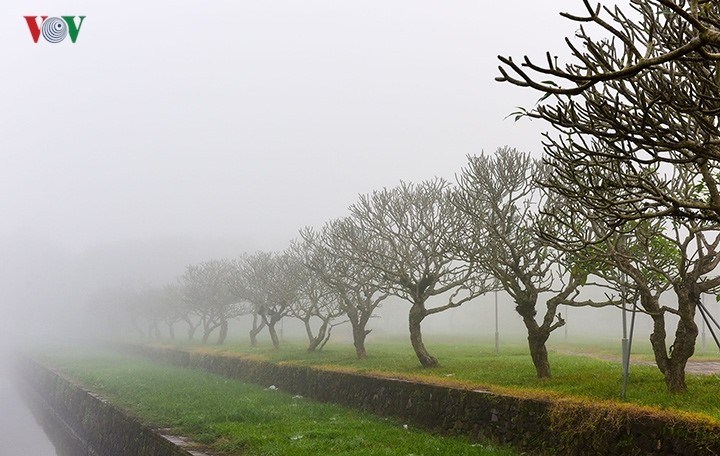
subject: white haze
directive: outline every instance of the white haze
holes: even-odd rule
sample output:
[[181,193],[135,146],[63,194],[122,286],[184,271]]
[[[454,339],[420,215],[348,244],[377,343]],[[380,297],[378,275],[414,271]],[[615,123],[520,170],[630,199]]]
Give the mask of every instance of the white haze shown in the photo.
[[[41,335],[85,334],[93,296],[100,290],[138,283],[159,284],[178,276],[187,264],[240,254],[244,251],[284,249],[302,226],[316,226],[343,215],[359,194],[388,186],[440,176],[452,181],[467,157],[507,144],[540,155],[542,123],[505,118],[519,106],[532,107],[537,94],[496,82],[498,54],[542,58],[545,49],[563,49],[563,37],[576,31],[574,25],[558,16],[559,10],[581,12],[581,1],[331,1],[143,1],[107,2],[39,0],[6,4],[0,17],[0,55],[5,63],[0,94],[0,212],[0,339],[25,342]],[[428,331],[493,335],[492,296],[487,296],[455,311],[427,319]],[[32,43],[23,15],[86,15],[77,43]],[[569,333],[585,334],[579,322],[589,321],[599,334],[619,331],[617,311],[589,312],[586,318],[571,309]],[[389,302],[376,322],[377,333],[406,332],[406,304]],[[501,301],[501,325],[505,331],[523,332],[508,299]],[[608,316],[608,325],[597,325],[598,315]]]

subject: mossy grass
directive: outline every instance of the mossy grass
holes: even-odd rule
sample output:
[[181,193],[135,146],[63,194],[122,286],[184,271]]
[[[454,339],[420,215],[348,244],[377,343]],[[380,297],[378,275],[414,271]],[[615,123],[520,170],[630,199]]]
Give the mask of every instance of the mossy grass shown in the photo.
[[685,412],[684,416],[694,413],[713,420],[720,420],[720,404],[716,401],[720,389],[720,377],[713,375],[700,376],[687,374],[688,392],[681,394],[667,394],[662,375],[654,365],[632,365],[628,384],[626,401],[621,401],[622,371],[618,360],[607,360],[568,352],[585,353],[597,346],[593,353],[610,357],[612,350],[609,342],[603,345],[571,346],[562,343],[551,346],[550,357],[553,375],[551,379],[538,379],[530,359],[527,347],[519,341],[503,345],[499,354],[495,353],[494,345],[475,341],[454,341],[441,339],[427,345],[440,362],[440,368],[427,369],[420,366],[408,342],[397,340],[375,341],[368,345],[369,359],[356,360],[352,345],[337,342],[329,345],[322,352],[308,353],[301,341],[286,341],[278,351],[268,344],[252,347],[243,342],[234,342],[224,346],[200,345],[184,343],[175,344],[190,349],[264,359],[275,362],[283,362],[420,380],[464,387],[484,389],[501,393],[525,396],[573,397],[579,400],[604,401],[610,404],[623,402],[626,406],[645,406],[665,410]]
[[268,390],[193,369],[183,369],[106,351],[46,350],[37,356],[43,361],[155,428],[170,428],[173,433],[186,436],[214,451],[230,455],[318,455],[322,454],[345,455],[512,455],[517,453],[510,449],[484,444],[472,443],[464,438],[435,435],[405,426],[397,420],[385,419],[333,405],[318,403],[278,391]]

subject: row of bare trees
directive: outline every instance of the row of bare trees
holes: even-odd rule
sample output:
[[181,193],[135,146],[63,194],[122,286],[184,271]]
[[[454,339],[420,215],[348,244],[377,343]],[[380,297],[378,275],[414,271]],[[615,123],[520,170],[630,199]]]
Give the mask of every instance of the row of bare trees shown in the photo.
[[[707,319],[700,300],[701,293],[714,293],[720,284],[717,272],[720,213],[720,100],[720,3],[701,0],[631,0],[629,14],[618,7],[594,6],[583,0],[584,13],[564,15],[581,26],[573,39],[567,39],[572,62],[564,66],[548,52],[545,64],[502,57],[498,80],[537,91],[541,98],[531,110],[521,109],[518,115],[545,120],[557,131],[545,134],[543,161],[504,147],[495,154],[471,157],[453,185],[441,179],[411,183],[361,196],[344,218],[333,220],[318,229],[306,228],[285,252],[248,255],[232,261],[215,261],[189,267],[179,281],[179,291],[166,288],[184,310],[167,314],[153,309],[154,318],[169,325],[186,318],[192,334],[201,325],[205,342],[214,329],[220,328],[219,342],[225,339],[228,319],[243,313],[254,314],[251,340],[266,327],[276,347],[279,343],[275,325],[290,315],[304,321],[311,349],[322,347],[336,321],[349,320],[358,357],[366,357],[365,342],[369,321],[377,307],[391,294],[409,301],[409,339],[422,366],[431,367],[439,364],[423,344],[422,323],[427,317],[458,306],[490,290],[503,289],[514,298],[517,313],[526,326],[531,356],[539,377],[551,376],[546,344],[551,333],[565,323],[558,311],[559,305],[588,306],[619,305],[622,297],[638,300],[637,310],[653,320],[652,344],[658,366],[670,392],[685,391],[685,365],[694,352],[697,310]],[[581,297],[588,287],[604,288],[606,297],[602,302]],[[220,291],[211,283],[226,272],[230,277]],[[157,333],[158,323],[152,323],[146,332]],[[591,36],[591,26],[599,28],[598,39]],[[312,321],[321,322],[315,333]]]
[[[422,323],[428,317],[459,306],[489,291],[505,287],[514,298],[528,329],[531,352],[540,377],[550,376],[550,369],[545,344],[551,331],[563,324],[554,311],[577,286],[573,280],[554,297],[541,323],[534,322],[539,294],[551,290],[558,263],[548,247],[538,248],[535,222],[541,202],[534,199],[541,194],[532,177],[541,167],[535,159],[509,148],[502,148],[493,156],[472,157],[455,185],[438,178],[418,183],[405,183],[361,196],[350,208],[347,216],[327,223],[318,229],[304,228],[297,239],[282,253],[259,252],[232,260],[213,260],[188,267],[176,284],[139,293],[133,310],[144,309],[144,317],[154,329],[160,321],[165,321],[171,330],[175,322],[186,321],[190,339],[201,328],[203,344],[219,327],[218,343],[223,343],[227,335],[229,319],[252,313],[251,343],[255,344],[258,333],[266,329],[276,348],[280,343],[276,326],[283,318],[292,317],[302,321],[306,329],[310,351],[323,347],[335,325],[347,321],[352,327],[353,340],[358,358],[366,357],[365,339],[370,331],[368,325],[376,310],[388,296],[396,296],[410,303],[408,322],[411,344],[421,364],[426,367],[436,366],[439,362],[426,348],[422,335]],[[156,330],[145,335],[158,335]]]
[[[529,350],[539,378],[550,377],[551,371],[546,344],[552,332],[566,323],[558,312],[560,306],[619,306],[623,299],[639,299],[638,310],[653,319],[654,329],[651,339],[659,366],[671,392],[685,389],[684,368],[694,349],[697,328],[694,322],[699,293],[713,291],[720,283],[715,267],[720,260],[718,231],[709,222],[673,219],[670,225],[659,219],[639,220],[618,233],[584,215],[587,208],[542,186],[554,172],[552,166],[505,146],[494,154],[469,157],[468,165],[458,174],[456,186],[440,178],[381,190],[360,197],[345,217],[330,221],[318,229],[306,227],[284,252],[246,254],[233,260],[213,260],[189,266],[175,284],[139,293],[132,309],[136,321],[140,309],[148,322],[146,336],[157,336],[161,322],[173,333],[173,324],[185,320],[191,339],[200,327],[203,344],[219,328],[218,343],[224,343],[230,320],[241,315],[252,315],[251,342],[255,346],[258,334],[265,329],[276,348],[281,345],[276,326],[285,318],[296,318],[304,323],[310,351],[323,349],[335,325],[349,322],[358,358],[368,357],[364,342],[370,330],[367,325],[381,303],[390,295],[409,301],[408,325],[411,344],[422,366],[431,367],[439,365],[422,340],[422,323],[427,317],[459,306],[487,292],[502,289],[514,299],[516,312],[526,326]],[[667,345],[668,313],[680,318],[673,342]],[[588,288],[604,290],[606,298],[599,302],[581,297]]]

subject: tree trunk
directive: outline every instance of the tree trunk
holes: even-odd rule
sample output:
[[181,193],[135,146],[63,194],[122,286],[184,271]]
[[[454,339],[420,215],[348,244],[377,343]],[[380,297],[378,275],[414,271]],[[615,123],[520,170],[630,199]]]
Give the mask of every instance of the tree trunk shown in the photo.
[[204,322],[203,325],[203,331],[202,344],[206,344],[212,332],[215,328],[216,327],[212,326],[210,322]]
[[365,340],[367,336],[371,331],[365,329],[365,323],[353,323],[353,343],[356,351],[356,355],[358,359],[365,359],[368,357],[367,352],[365,346]]
[[258,324],[258,314],[253,312],[253,326],[249,333],[251,347],[257,347],[257,336],[260,332],[266,325],[264,319],[260,318],[260,324]]
[[249,333],[250,341],[250,343],[252,347],[256,347],[257,345],[257,336],[262,329],[263,328],[261,325],[260,327],[251,329]]
[[316,337],[311,338],[310,343],[307,350],[309,352],[313,352],[317,350],[320,345],[324,341],[328,326],[328,321],[323,320],[323,322],[319,329]]
[[167,323],[169,335],[171,340],[175,340],[174,324],[172,323]]
[[[312,329],[310,323],[310,318],[309,316],[301,320],[303,321],[306,332],[306,336],[307,336],[309,342],[309,346],[312,346],[314,342],[315,338],[312,332]],[[307,351],[312,351],[309,347]]]
[[334,325],[330,325],[327,330],[326,334],[324,338],[320,344],[317,349],[317,351],[322,351],[329,340],[331,336],[331,332]]
[[536,314],[537,294],[536,290],[532,289],[515,299],[516,306],[516,310],[521,317],[526,328],[528,336],[527,339],[532,361],[535,368],[537,377],[541,379],[551,378],[551,370],[546,346],[546,342],[549,338],[556,307],[549,308],[543,320],[543,326],[539,325],[535,319]]
[[142,338],[144,338],[148,337],[145,332],[141,327],[137,320],[135,319],[132,320],[132,325],[133,327],[138,333]]
[[422,366],[426,368],[437,367],[439,364],[438,360],[427,351],[422,340],[421,323],[426,316],[426,312],[423,305],[413,304],[409,313],[409,327],[411,344]]
[[541,330],[529,330],[528,341],[531,357],[536,370],[537,377],[541,379],[546,379],[551,378],[551,373],[546,344],[549,334]]
[[687,387],[685,379],[685,366],[678,363],[671,363],[670,368],[664,375],[666,386],[669,393],[683,393],[687,391]]
[[280,345],[280,341],[277,332],[275,328],[275,323],[276,325],[277,321],[272,321],[272,320],[267,324],[269,333],[273,344],[273,346],[276,350],[279,349]]
[[157,321],[153,321],[148,324],[148,336],[149,338],[153,338],[157,340],[161,339],[161,334],[158,325]]
[[193,324],[191,319],[187,316],[183,317],[183,319],[188,325],[188,338],[189,342],[194,340],[196,330],[200,323],[199,323],[195,325]]
[[228,321],[224,319],[221,324],[220,327],[219,336],[217,341],[217,345],[223,345],[227,336],[228,330]]
[[685,370],[688,359],[693,355],[698,329],[694,321],[696,304],[700,301],[699,295],[689,296],[681,289],[676,289],[678,300],[678,309],[681,315],[678,324],[673,344],[668,351],[666,343],[665,316],[661,311],[651,314],[653,321],[653,332],[650,337],[657,366],[662,373],[669,393],[682,393],[687,391],[687,386],[685,378]]

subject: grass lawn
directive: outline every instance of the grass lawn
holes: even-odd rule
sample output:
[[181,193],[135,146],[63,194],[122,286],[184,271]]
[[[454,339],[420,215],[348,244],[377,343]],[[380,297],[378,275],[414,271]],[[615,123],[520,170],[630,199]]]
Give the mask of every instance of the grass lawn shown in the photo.
[[54,350],[44,352],[39,358],[137,417],[150,426],[158,428],[171,428],[173,433],[186,436],[216,451],[234,455],[448,455],[515,455],[514,451],[489,445],[474,444],[463,438],[440,436],[405,427],[398,420],[386,419],[328,404],[318,403],[279,391],[270,391],[202,371],[155,364],[145,360],[105,351]]
[[[568,348],[560,345],[557,351],[551,349],[550,356],[553,378],[548,380],[538,380],[527,349],[523,343],[504,344],[499,355],[494,352],[494,345],[465,341],[452,343],[450,339],[426,341],[429,351],[438,358],[441,364],[439,368],[425,369],[420,366],[408,342],[396,340],[368,343],[369,360],[356,360],[352,345],[339,343],[329,344],[321,353],[307,353],[303,342],[286,342],[277,352],[267,343],[254,348],[245,343],[231,343],[224,346],[179,344],[185,348],[231,353],[277,361],[327,367],[333,369],[347,369],[369,373],[381,372],[390,375],[482,388],[498,392],[527,394],[531,393],[568,395],[595,400],[620,401],[622,375],[620,363],[561,353]],[[720,402],[716,399],[720,393],[720,377],[687,375],[688,392],[680,395],[667,394],[661,373],[653,366],[632,366],[628,385],[627,402],[640,405],[697,413],[720,420]],[[597,350],[613,352],[608,343]]]

